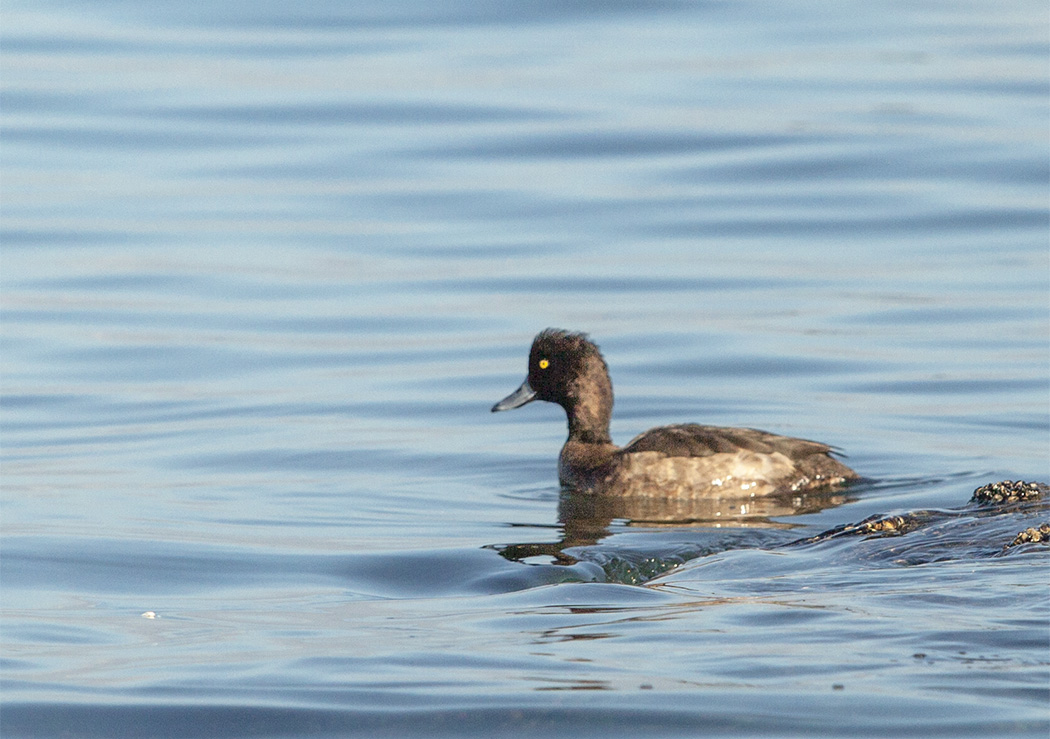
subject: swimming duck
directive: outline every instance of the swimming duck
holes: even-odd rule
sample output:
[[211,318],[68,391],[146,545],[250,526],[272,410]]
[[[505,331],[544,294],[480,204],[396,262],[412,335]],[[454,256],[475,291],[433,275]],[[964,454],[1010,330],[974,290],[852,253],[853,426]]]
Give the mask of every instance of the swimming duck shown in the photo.
[[697,497],[718,495],[749,496],[827,487],[858,478],[854,471],[830,456],[832,448],[824,444],[748,428],[724,428],[694,424],[679,424],[654,428],[635,437],[622,449],[612,442],[609,429],[614,398],[607,366],[598,348],[585,334],[547,328],[536,336],[531,347],[527,377],[517,390],[493,406],[492,413],[513,409],[538,399],[559,404],[567,413],[569,436],[559,456],[559,478],[562,485],[578,491],[621,496]]

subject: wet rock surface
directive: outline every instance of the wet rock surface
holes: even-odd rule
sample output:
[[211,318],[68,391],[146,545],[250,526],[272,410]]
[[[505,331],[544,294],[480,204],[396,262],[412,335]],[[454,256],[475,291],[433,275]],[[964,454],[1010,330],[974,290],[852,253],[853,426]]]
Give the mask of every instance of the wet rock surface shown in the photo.
[[1050,545],[1050,524],[1038,520],[1015,535],[1019,527],[1028,524],[1032,518],[1045,516],[1050,510],[1050,488],[1045,483],[1004,480],[977,488],[967,505],[957,509],[925,510],[887,515],[882,514],[831,529],[814,536],[790,543],[794,545],[813,544],[850,537],[859,537],[872,541],[898,537],[900,542],[869,546],[865,558],[895,561],[901,564],[909,564],[970,556],[995,556],[1028,550],[1030,544]]
[[975,490],[970,502],[982,504],[995,504],[1042,499],[1050,493],[1050,487],[1043,483],[1005,480],[980,487]]
[[1019,533],[1014,540],[1005,546],[1005,549],[1031,543],[1038,543],[1046,545],[1050,545],[1050,523],[1044,523],[1037,527],[1030,527]]

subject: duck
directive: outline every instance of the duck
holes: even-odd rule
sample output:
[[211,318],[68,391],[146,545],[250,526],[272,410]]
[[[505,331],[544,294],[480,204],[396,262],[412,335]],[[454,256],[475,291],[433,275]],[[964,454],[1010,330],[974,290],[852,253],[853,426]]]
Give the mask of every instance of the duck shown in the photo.
[[832,455],[837,450],[826,444],[750,428],[729,428],[689,423],[662,426],[645,431],[620,448],[611,439],[610,426],[613,404],[613,390],[608,367],[598,347],[586,334],[548,327],[535,337],[529,354],[528,375],[519,388],[493,406],[492,412],[512,410],[537,400],[559,404],[567,415],[568,437],[558,458],[558,477],[563,488],[581,493],[611,496],[643,496],[673,498],[756,496],[837,487],[860,476]]

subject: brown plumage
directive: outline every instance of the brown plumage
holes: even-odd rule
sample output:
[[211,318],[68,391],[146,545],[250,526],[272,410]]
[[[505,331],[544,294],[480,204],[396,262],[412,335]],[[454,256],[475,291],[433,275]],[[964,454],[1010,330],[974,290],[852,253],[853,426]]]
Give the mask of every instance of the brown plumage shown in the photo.
[[759,495],[832,486],[859,477],[855,472],[829,455],[833,448],[821,443],[745,428],[724,428],[694,424],[663,426],[646,431],[619,449],[608,434],[614,397],[607,367],[597,346],[583,334],[548,328],[536,336],[530,352],[528,376],[519,389],[493,407],[494,412],[516,408],[537,399],[557,403],[566,410],[570,434],[559,456],[559,479],[566,487],[600,494],[630,496],[695,497],[717,495]]

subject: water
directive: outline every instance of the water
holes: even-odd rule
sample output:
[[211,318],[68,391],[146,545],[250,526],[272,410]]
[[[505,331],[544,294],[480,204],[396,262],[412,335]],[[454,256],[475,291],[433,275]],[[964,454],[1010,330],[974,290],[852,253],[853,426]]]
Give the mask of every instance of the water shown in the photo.
[[[442,3],[44,3],[5,2],[2,35],[2,634],[2,729],[5,736],[575,736],[657,735],[1046,736],[1050,698],[1048,548],[1002,548],[1019,531],[1049,520],[1042,503],[991,513],[965,508],[973,488],[998,479],[1048,479],[1048,10],[1040,2],[917,4]],[[868,480],[836,494],[678,508],[609,505],[559,496],[554,462],[565,432],[560,409],[538,405],[496,416],[487,410],[522,380],[530,337],[546,325],[589,331],[605,351],[616,387],[615,439],[673,420],[753,426],[835,443]],[[790,543],[872,514],[943,510],[934,524],[904,535]]]

